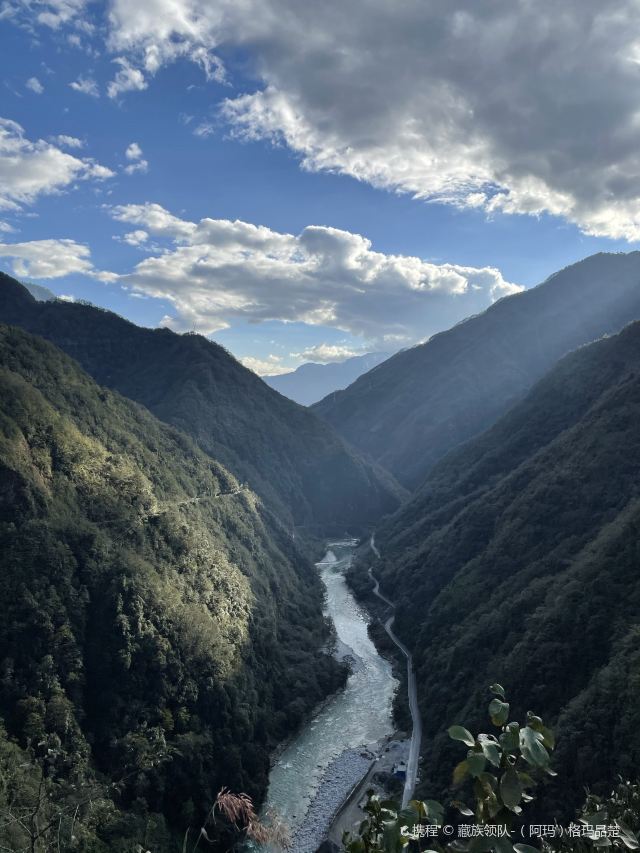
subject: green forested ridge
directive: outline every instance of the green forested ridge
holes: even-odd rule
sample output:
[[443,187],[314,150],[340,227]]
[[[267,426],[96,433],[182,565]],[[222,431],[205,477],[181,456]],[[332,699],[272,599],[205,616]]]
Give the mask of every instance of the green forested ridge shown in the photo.
[[220,346],[198,335],[177,335],[168,329],[142,329],[110,312],[84,304],[72,304],[59,301],[37,302],[17,281],[0,272],[0,321],[18,325],[53,342],[74,358],[99,383],[112,388],[146,406],[155,416],[192,436],[203,450],[226,466],[241,482],[246,482],[288,522],[316,532],[354,530],[397,508],[404,492],[389,474],[348,447],[334,430],[308,410],[279,395]]
[[184,435],[154,419],[145,409],[95,384],[72,360],[47,342],[12,327],[0,326],[0,718],[0,843],[12,849],[29,848],[27,831],[34,804],[42,801],[36,824],[61,826],[63,846],[73,832],[80,850],[131,850],[133,840],[156,852],[181,848],[176,835],[200,819],[223,784],[260,798],[266,786],[270,750],[300,722],[304,714],[343,679],[342,669],[319,649],[328,637],[320,609],[320,583],[316,572],[256,497]]
[[[424,765],[431,792],[440,794],[450,782],[450,769],[455,763],[451,745],[441,731],[444,721],[477,725],[482,717],[484,683],[497,678],[517,699],[516,716],[534,706],[552,722],[559,738],[554,763],[559,775],[541,802],[539,816],[546,822],[556,814],[566,819],[582,798],[585,785],[609,789],[619,772],[627,778],[637,777],[640,754],[640,619],[640,324],[636,322],[614,337],[604,339],[567,356],[514,409],[487,432],[439,462],[413,500],[383,524],[376,535],[383,557],[376,569],[383,586],[397,601],[396,630],[413,651],[424,729]],[[370,585],[365,572],[371,560],[367,553],[353,570],[353,581],[363,592]]]
[[335,427],[349,442],[368,453],[411,489],[418,487],[434,464],[450,450],[490,426],[565,354],[608,333],[617,332],[630,322],[640,318],[640,252],[625,254],[596,254],[557,273],[540,286],[502,299],[485,311],[432,338],[424,344],[399,353],[367,373],[342,392],[335,392],[312,408]]

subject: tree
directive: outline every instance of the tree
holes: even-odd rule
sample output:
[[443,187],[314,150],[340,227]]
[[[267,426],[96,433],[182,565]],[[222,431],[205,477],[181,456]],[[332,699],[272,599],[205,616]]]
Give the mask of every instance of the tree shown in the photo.
[[[491,723],[499,732],[474,736],[469,730],[459,725],[450,726],[449,737],[467,747],[467,755],[453,770],[453,785],[470,784],[474,799],[473,809],[457,798],[450,805],[460,816],[475,819],[475,824],[461,823],[459,817],[452,818],[452,824],[445,824],[445,807],[435,800],[412,800],[404,810],[391,800],[382,801],[370,791],[365,809],[367,817],[360,826],[356,838],[346,833],[343,842],[344,853],[397,853],[404,850],[422,849],[419,839],[428,838],[428,853],[541,853],[540,849],[526,844],[512,842],[512,832],[526,805],[534,799],[533,791],[546,776],[554,776],[550,755],[556,745],[554,735],[539,716],[529,712],[523,725],[509,720],[509,706],[502,685],[494,684],[489,688],[492,695],[488,710]],[[542,839],[542,853],[557,851],[589,851],[595,848],[612,847],[633,851],[639,847],[634,829],[640,822],[640,786],[623,783],[607,802],[589,797],[578,818],[579,833],[563,836],[558,844]],[[603,836],[597,829],[607,823],[616,831],[610,836]],[[459,823],[457,837],[454,841],[449,840],[455,831],[453,821]]]

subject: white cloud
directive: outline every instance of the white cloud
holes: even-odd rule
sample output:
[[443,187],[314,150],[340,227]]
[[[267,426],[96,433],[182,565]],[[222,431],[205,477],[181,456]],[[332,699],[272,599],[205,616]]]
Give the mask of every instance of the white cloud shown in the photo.
[[144,75],[140,69],[135,67],[124,57],[118,57],[113,61],[120,66],[114,78],[107,86],[107,93],[109,97],[113,99],[122,93],[129,91],[138,91],[146,89],[148,85]]
[[113,218],[118,221],[132,224],[143,225],[157,236],[179,242],[188,240],[198,227],[193,223],[182,220],[169,212],[159,204],[149,203],[140,205],[121,205],[108,208]]
[[43,140],[33,142],[25,138],[23,128],[15,122],[0,118],[0,208],[15,209],[24,204],[31,203],[41,194],[50,194],[64,189],[77,180],[93,179],[102,180],[114,176],[112,171],[89,158],[78,158]]
[[[304,168],[340,173],[388,190],[409,193],[423,199],[500,214],[556,215],[578,225],[586,233],[633,240],[640,239],[640,10],[638,0],[567,0],[562,4],[548,0],[497,0],[491,3],[408,0],[401,4],[378,0],[327,0],[323,4],[282,0],[110,0],[107,45],[120,67],[109,87],[110,97],[145,87],[158,69],[180,57],[190,57],[210,76],[224,79],[224,69],[215,51],[248,56],[258,85],[227,99],[222,112],[239,136],[277,141],[297,153]],[[6,16],[26,7],[47,26],[79,25],[84,0],[23,4],[5,1]],[[214,126],[204,122],[200,132],[206,136]]]
[[149,165],[147,160],[143,159],[133,163],[127,165],[124,170],[126,174],[131,175],[137,173],[144,173],[148,172]]
[[389,190],[409,193],[423,199],[495,213],[554,214],[576,224],[587,233],[640,240],[640,5],[634,0],[567,0],[562,5],[550,0],[497,0],[489,4],[469,0],[393,3],[382,0],[328,0],[322,4],[285,0],[149,0],[111,0],[109,46],[122,57],[122,90],[145,86],[147,77],[178,56],[188,56],[216,75],[224,73],[214,57],[216,49],[238,49],[252,59],[254,73],[262,82],[253,90],[227,99],[223,113],[239,135],[282,142],[298,154],[305,169],[335,171]]
[[11,259],[14,274],[21,277],[30,277],[38,279],[58,278],[74,273],[82,273],[104,280],[113,280],[113,274],[96,271],[91,261],[89,247],[70,239],[46,239],[19,243],[7,244],[0,243],[0,256]]
[[84,147],[84,142],[79,138],[64,134],[60,134],[54,137],[53,137],[51,141],[56,143],[61,146],[74,149],[78,149]]
[[505,280],[497,269],[431,264],[417,257],[376,253],[367,239],[359,235],[323,226],[307,226],[298,237],[240,221],[203,219],[198,224],[179,219],[157,204],[118,206],[110,211],[117,221],[140,226],[147,232],[172,244],[136,265],[133,271],[119,279],[133,290],[172,302],[176,315],[166,318],[166,324],[177,329],[196,329],[207,334],[228,327],[231,323],[276,320],[334,327],[377,344],[390,339],[410,344],[488,306],[492,301],[521,289]]
[[215,127],[213,123],[208,121],[203,121],[194,128],[193,133],[197,136],[201,138],[207,138],[215,134]]
[[5,221],[0,220],[0,232],[5,233],[13,233],[16,229],[12,225]]
[[20,23],[29,24],[34,22],[52,29],[57,29],[66,24],[73,24],[81,29],[86,28],[87,23],[80,17],[86,5],[86,0],[38,0],[34,4],[30,0],[5,0],[0,7],[0,20],[7,19],[14,19]]
[[122,237],[120,241],[134,247],[140,247],[147,242],[149,236],[147,231],[140,229],[125,233]]
[[127,148],[125,152],[125,156],[130,162],[125,168],[124,172],[130,175],[137,173],[146,173],[148,170],[148,161],[144,159],[142,150],[138,143],[132,142]]
[[279,375],[291,372],[291,367],[286,367],[281,364],[282,359],[278,356],[269,353],[266,359],[262,359],[250,356],[240,358],[240,360],[244,366],[261,376],[275,375]]
[[70,22],[78,17],[84,10],[86,5],[85,0],[45,0],[39,4],[40,10],[36,17],[38,22],[53,29],[57,29],[61,26]]
[[81,76],[69,84],[72,89],[86,95],[97,98],[100,94],[98,85],[94,79]]
[[[228,0],[215,4],[197,0],[189,5],[183,0],[150,0],[146,2],[131,3],[126,0],[112,0],[109,13],[110,33],[108,44],[111,50],[134,56],[140,68],[152,75],[163,65],[182,57],[187,57],[202,67],[207,79],[225,82],[225,71],[223,63],[213,51],[216,39],[214,34],[217,24],[221,23]],[[239,6],[244,5],[244,0],[240,0]]]
[[326,364],[334,362],[340,362],[358,355],[362,355],[366,353],[367,349],[356,349],[342,345],[332,345],[323,343],[318,345],[312,346],[299,353],[291,353],[292,357],[308,361]]
[[141,148],[137,142],[132,142],[127,148],[125,152],[125,157],[129,160],[134,161],[142,158],[143,153]]
[[44,87],[37,77],[31,77],[25,82],[25,87],[31,91],[36,94],[42,94],[44,91]]

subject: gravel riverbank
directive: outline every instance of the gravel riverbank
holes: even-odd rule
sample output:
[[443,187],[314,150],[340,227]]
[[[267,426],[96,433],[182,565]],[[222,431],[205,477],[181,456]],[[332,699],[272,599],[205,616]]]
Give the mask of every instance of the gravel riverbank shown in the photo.
[[367,773],[375,760],[375,756],[364,748],[345,750],[328,765],[316,792],[302,822],[293,835],[290,849],[296,853],[314,853],[328,835],[329,829],[337,813],[352,791]]

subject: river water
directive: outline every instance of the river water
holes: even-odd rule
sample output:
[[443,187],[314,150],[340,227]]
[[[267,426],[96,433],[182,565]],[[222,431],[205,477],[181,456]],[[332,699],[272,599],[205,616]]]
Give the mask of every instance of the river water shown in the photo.
[[389,663],[379,655],[367,632],[368,616],[355,600],[345,581],[344,574],[351,562],[356,540],[329,543],[327,554],[317,566],[326,589],[326,613],[334,624],[338,640],[338,656],[350,655],[352,671],[343,690],[330,699],[280,754],[271,772],[266,807],[278,814],[293,833],[301,823],[322,776],[331,761],[345,750],[366,745],[371,746],[393,732],[392,715],[392,701],[397,685]]

